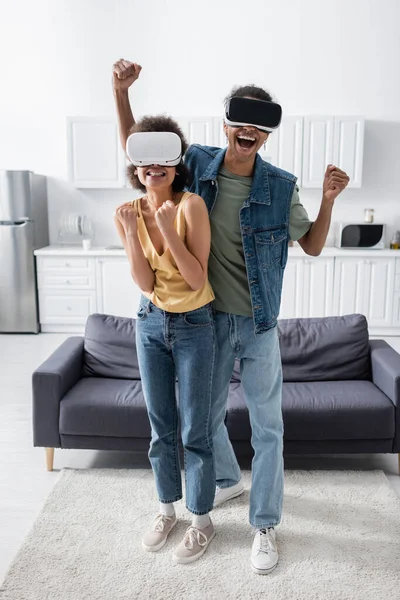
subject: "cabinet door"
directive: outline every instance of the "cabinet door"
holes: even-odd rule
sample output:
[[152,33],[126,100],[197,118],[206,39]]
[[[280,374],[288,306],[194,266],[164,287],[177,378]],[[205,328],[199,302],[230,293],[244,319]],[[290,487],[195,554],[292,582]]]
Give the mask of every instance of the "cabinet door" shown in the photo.
[[69,180],[78,188],[120,188],[126,185],[125,176],[126,160],[119,139],[116,119],[106,118],[71,117],[67,119],[67,140],[68,172]]
[[350,178],[348,188],[360,188],[362,183],[363,148],[364,146],[364,118],[360,117],[352,117],[335,117],[334,128],[334,142],[333,163],[348,174]]
[[138,306],[141,293],[139,289],[135,284],[131,276],[128,259],[124,258],[105,257],[97,259],[97,295],[98,311],[107,314],[130,318],[135,317]]
[[301,317],[303,313],[303,288],[304,266],[304,262],[302,258],[289,258],[287,264],[284,275],[280,312],[279,315],[279,319],[297,318]]
[[302,284],[303,286],[303,306],[302,317],[320,317],[331,316],[333,312],[333,296],[334,274],[334,258],[324,258],[307,258],[303,259],[304,265],[304,272]]
[[214,127],[213,117],[180,117],[178,122],[182,129],[189,144],[197,143],[198,144],[211,146],[213,145]]
[[274,165],[287,171],[297,176],[299,185],[301,185],[302,169],[303,135],[303,117],[293,116],[288,116],[283,119],[279,128],[270,134],[266,146],[266,150],[260,148],[260,155],[266,160]]
[[322,188],[324,176],[327,165],[333,162],[333,127],[334,121],[333,117],[325,116],[304,117],[304,133],[303,156],[302,186],[309,188]]
[[364,307],[363,297],[365,278],[364,260],[360,258],[344,257],[344,258],[335,258],[334,279],[333,310],[333,315],[340,315],[358,313],[363,313]]
[[373,258],[363,260],[364,276],[364,309],[363,311],[367,318],[370,327],[391,326],[392,322],[393,303],[393,299],[395,276],[395,258]]

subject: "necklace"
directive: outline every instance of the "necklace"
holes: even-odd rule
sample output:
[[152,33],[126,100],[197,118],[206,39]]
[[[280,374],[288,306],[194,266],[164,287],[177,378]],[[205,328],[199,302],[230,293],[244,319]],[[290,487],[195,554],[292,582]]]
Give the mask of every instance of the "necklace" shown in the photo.
[[[152,202],[151,202],[146,193],[146,195],[144,197],[148,203],[152,205],[157,211],[159,207]],[[172,196],[172,201],[175,205],[176,193],[173,193]]]

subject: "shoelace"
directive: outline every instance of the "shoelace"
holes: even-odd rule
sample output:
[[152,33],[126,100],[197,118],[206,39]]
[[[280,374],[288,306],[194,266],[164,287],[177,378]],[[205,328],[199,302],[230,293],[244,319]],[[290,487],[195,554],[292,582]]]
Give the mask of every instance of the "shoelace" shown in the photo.
[[167,521],[172,521],[172,518],[162,514],[159,514],[155,519],[153,525],[153,529],[154,531],[162,533],[164,530]]
[[195,541],[200,547],[204,547],[207,543],[207,538],[203,532],[192,526],[187,529],[185,534],[183,542],[185,547],[189,550],[193,549]]
[[262,529],[258,531],[258,533],[260,537],[260,546],[259,551],[264,553],[269,554],[270,550],[274,549],[270,536],[269,529]]

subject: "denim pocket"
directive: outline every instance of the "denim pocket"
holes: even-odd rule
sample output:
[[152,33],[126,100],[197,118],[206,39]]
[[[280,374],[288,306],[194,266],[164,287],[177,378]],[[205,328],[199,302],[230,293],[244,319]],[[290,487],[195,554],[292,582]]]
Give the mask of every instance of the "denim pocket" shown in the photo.
[[255,234],[255,242],[257,254],[261,267],[268,269],[276,267],[283,264],[284,251],[287,240],[287,227],[279,227],[277,228],[271,229]]
[[212,311],[211,313],[211,309],[208,305],[198,309],[184,313],[184,319],[185,323],[189,325],[198,327],[205,326],[212,324],[213,320]]

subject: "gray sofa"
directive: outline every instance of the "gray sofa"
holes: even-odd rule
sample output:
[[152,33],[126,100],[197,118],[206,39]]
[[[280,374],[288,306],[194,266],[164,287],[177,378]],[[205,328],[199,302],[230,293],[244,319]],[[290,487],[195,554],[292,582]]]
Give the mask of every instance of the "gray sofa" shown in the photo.
[[[283,406],[285,454],[362,453],[400,453],[400,355],[382,340],[369,340],[366,318],[361,315],[349,315],[341,317],[282,320],[278,323],[283,370]],[[48,469],[52,469],[54,448],[79,448],[105,450],[148,451],[150,437],[150,429],[143,397],[135,345],[135,320],[95,314],[87,320],[85,337],[69,337],[33,374],[33,425],[34,445],[46,448]],[[231,381],[226,420],[231,440],[238,455],[251,454],[251,433],[238,364],[236,364]]]

